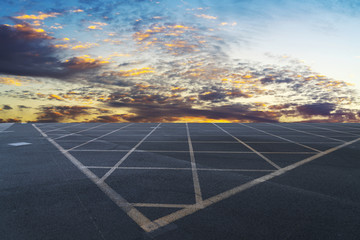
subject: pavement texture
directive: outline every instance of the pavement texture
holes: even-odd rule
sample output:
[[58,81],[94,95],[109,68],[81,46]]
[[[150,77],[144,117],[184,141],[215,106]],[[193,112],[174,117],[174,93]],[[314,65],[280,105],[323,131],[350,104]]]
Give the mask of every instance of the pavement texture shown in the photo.
[[336,239],[360,239],[360,124],[310,123],[249,124],[225,123],[69,123],[31,123],[25,124],[0,124],[0,239],[37,239],[176,239]]

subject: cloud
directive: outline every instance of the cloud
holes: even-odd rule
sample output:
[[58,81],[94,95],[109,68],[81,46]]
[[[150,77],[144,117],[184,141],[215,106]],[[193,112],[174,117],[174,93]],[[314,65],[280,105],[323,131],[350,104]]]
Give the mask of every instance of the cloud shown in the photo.
[[145,68],[141,68],[137,69],[138,68],[127,70],[123,70],[116,72],[110,72],[109,74],[121,77],[125,77],[134,76],[142,75],[150,73],[155,73],[154,68],[148,67],[143,67]]
[[0,84],[11,85],[17,86],[21,86],[22,84],[22,83],[19,79],[10,77],[0,77]]
[[196,17],[208,19],[214,20],[218,18],[216,16],[212,16],[204,14],[195,14]]
[[37,15],[33,15],[35,14],[29,15],[25,14],[20,16],[16,16],[14,17],[15,19],[24,20],[43,20],[50,17],[55,17],[61,14],[59,13],[54,12],[52,13],[45,13],[39,12],[39,14]]
[[102,114],[105,112],[109,112],[108,110],[99,108],[84,106],[72,106],[63,105],[59,106],[43,106],[39,108],[38,116],[37,118],[37,122],[56,122],[73,120],[77,120],[82,118],[83,117],[92,117],[96,114]]
[[23,105],[19,105],[17,106],[20,110],[24,109],[28,109],[33,108],[28,106]]
[[13,108],[11,106],[7,105],[3,105],[3,109],[6,110],[12,110]]
[[105,64],[107,64],[110,62],[101,58],[96,59],[91,57],[88,55],[84,55],[82,56],[74,57],[69,59],[64,62],[63,66],[64,66],[69,69],[74,70],[86,70],[91,69],[98,68]]
[[0,123],[16,123],[21,122],[21,120],[16,118],[9,118],[5,120],[5,119],[0,118]]
[[82,73],[87,70],[97,68],[109,62],[103,59],[94,59],[87,55],[71,58],[64,62],[60,61],[58,55],[58,51],[53,45],[51,41],[52,37],[48,37],[47,33],[34,31],[28,23],[22,23],[20,27],[14,27],[6,25],[0,25],[0,73],[20,76],[49,77],[63,79],[77,73]]
[[54,48],[51,47],[49,39],[44,33],[39,32],[39,33],[32,31],[30,25],[23,23],[24,27],[18,28],[5,25],[0,25],[0,73],[15,75],[26,76],[60,77],[64,75],[64,70],[60,62],[56,56],[56,52]]
[[309,104],[298,106],[297,109],[298,110],[300,114],[308,116],[317,115],[325,116],[329,116],[333,110],[335,110],[336,107],[335,104],[331,103],[312,103],[314,104]]

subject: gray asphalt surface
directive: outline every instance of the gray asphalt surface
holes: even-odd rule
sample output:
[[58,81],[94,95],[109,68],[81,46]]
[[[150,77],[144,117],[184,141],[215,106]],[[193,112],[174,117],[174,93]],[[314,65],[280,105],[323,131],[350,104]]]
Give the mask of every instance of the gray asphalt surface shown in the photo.
[[249,124],[205,124],[109,123],[38,123],[26,124],[0,125],[0,239],[150,239],[360,239],[360,124],[302,124],[292,123],[270,124],[263,123]]

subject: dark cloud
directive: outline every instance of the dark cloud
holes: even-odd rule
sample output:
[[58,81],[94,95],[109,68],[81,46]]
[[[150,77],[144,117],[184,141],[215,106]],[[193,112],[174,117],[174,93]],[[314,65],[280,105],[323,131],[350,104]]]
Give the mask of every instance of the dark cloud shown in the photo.
[[23,105],[19,105],[17,106],[20,110],[25,109],[30,109],[31,107]]
[[42,106],[39,110],[37,120],[37,122],[57,122],[73,120],[77,120],[78,117],[83,116],[91,116],[94,114],[99,114],[108,113],[109,111],[105,109],[101,109],[92,107],[80,106]]
[[21,122],[21,120],[15,118],[11,118],[5,119],[0,118],[0,123],[14,123]]
[[13,108],[11,106],[7,105],[3,105],[3,109],[6,110],[12,110]]
[[310,104],[299,106],[297,108],[298,112],[302,115],[309,116],[316,115],[327,116],[331,115],[331,112],[335,109],[336,105],[332,103],[312,103],[314,104]]
[[258,111],[253,111],[250,109],[250,105],[235,104],[231,105],[225,105],[217,107],[211,107],[207,109],[195,109],[189,104],[187,104],[180,102],[169,104],[142,104],[140,103],[136,104],[130,103],[110,102],[109,105],[113,107],[128,108],[132,109],[129,112],[133,114],[122,115],[121,118],[127,121],[134,122],[157,122],[176,121],[185,117],[195,117],[207,119],[237,121],[264,122],[277,122],[279,115],[275,115],[274,113]]
[[4,25],[0,25],[0,73],[15,75],[28,76],[57,77],[64,76],[64,69],[61,65],[61,62],[55,57],[56,50],[51,47],[50,39],[34,34],[29,30],[30,26],[26,23],[21,23],[29,28],[24,29],[16,29],[16,28]]
[[[36,32],[28,23],[22,22],[14,26],[0,25],[0,73],[13,75],[26,76],[43,77],[62,78],[91,69],[97,68],[102,65],[100,60],[93,60],[91,61],[78,58],[75,57],[65,62],[61,62],[58,57],[58,49],[54,48],[52,44],[52,37],[43,32]],[[18,25],[23,26],[24,27],[15,27]]]

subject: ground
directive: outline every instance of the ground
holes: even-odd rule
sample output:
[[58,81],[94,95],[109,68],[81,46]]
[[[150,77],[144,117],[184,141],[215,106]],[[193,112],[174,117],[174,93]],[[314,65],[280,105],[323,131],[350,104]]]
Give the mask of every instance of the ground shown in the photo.
[[3,239],[189,239],[360,239],[360,124],[290,123],[269,124],[265,123],[243,124],[209,123],[205,124],[165,123],[31,123],[25,124],[0,124],[0,235]]

